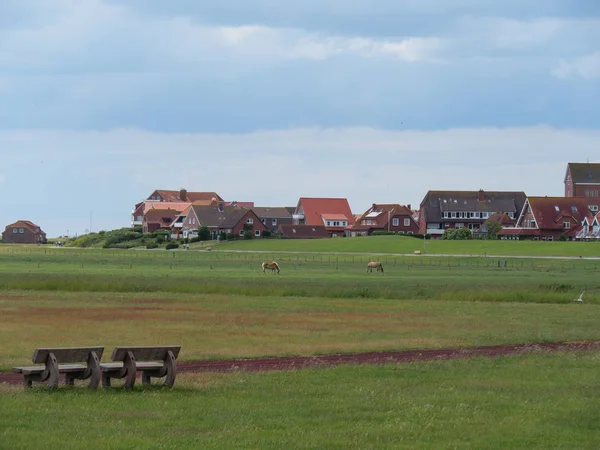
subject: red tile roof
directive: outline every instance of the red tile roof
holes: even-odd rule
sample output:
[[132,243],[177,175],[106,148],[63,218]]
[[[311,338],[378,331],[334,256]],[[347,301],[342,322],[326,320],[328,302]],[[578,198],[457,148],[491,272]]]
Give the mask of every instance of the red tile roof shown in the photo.
[[[403,205],[397,204],[374,204],[359,217],[353,227],[353,230],[366,230],[376,228],[385,228],[388,224],[388,219],[395,216],[405,216],[414,220],[412,211]],[[362,220],[371,220],[371,225],[362,225]],[[391,215],[388,217],[388,211]]]
[[553,229],[558,230],[563,228],[563,219],[572,218],[576,221],[579,226],[586,216],[589,222],[592,222],[593,216],[587,204],[589,200],[585,198],[569,197],[528,197],[528,202],[539,229]]
[[41,229],[39,226],[28,220],[19,220],[14,223],[6,226],[5,230],[9,228],[25,228],[29,229],[29,231],[35,234],[45,234]]
[[347,220],[350,226],[354,224],[355,220],[348,203],[347,199],[343,198],[311,198],[301,197],[298,203],[297,212],[301,207],[304,211],[305,221],[307,225],[323,225],[322,215],[340,214],[344,216],[343,220]]

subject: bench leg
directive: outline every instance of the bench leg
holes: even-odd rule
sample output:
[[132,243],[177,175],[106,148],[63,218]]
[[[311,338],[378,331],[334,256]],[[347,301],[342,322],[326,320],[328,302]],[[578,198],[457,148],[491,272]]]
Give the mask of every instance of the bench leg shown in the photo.
[[123,367],[126,371],[125,381],[124,388],[133,388],[136,380],[136,361],[133,352],[129,351],[124,359],[123,363]]
[[52,389],[56,389],[58,387],[59,377],[58,363],[55,357],[52,353],[49,353],[46,362],[46,367],[49,372],[48,388]]
[[167,357],[164,362],[164,363],[167,368],[167,374],[165,382],[165,385],[172,387],[174,384],[177,372],[176,359],[172,351],[168,351]]
[[102,385],[104,388],[108,388],[111,387],[111,379],[110,375],[106,372],[103,372],[102,375]]
[[25,389],[32,388],[32,381],[30,377],[26,376],[24,376],[24,387]]
[[90,370],[90,381],[88,385],[88,389],[96,389],[100,383],[101,375],[100,362],[98,357],[95,352],[91,352],[90,356],[88,360],[88,366]]
[[65,377],[65,384],[69,386],[73,386],[74,384],[74,378],[72,375],[68,374],[66,374]]

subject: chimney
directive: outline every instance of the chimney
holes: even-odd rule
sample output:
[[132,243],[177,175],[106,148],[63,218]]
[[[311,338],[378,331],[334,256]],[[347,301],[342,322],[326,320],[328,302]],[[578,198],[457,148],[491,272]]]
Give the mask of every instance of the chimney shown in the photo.
[[412,211],[411,206],[411,204],[409,204],[405,207],[409,210]]
[[484,201],[484,192],[481,188],[478,193],[478,201]]
[[180,197],[181,201],[186,202],[187,200],[187,190],[183,188],[181,189],[180,190]]

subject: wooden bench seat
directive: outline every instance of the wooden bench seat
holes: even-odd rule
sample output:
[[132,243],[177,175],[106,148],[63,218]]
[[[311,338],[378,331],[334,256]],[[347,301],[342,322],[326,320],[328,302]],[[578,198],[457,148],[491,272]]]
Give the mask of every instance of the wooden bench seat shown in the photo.
[[[31,388],[33,382],[42,382],[47,381],[49,389],[54,389],[58,386],[59,376],[61,373],[65,373],[65,383],[69,385],[73,385],[75,379],[85,380],[90,379],[88,387],[94,389],[98,387],[101,379],[100,361],[105,347],[72,347],[68,348],[39,348],[35,350],[32,360],[33,364],[44,364],[35,366],[23,366],[13,367],[12,371],[15,373],[21,373],[24,377],[24,388]],[[87,364],[80,364],[83,360]]]
[[121,347],[115,347],[111,356],[112,363],[101,363],[100,367],[102,375],[102,383],[103,387],[110,387],[112,378],[120,379],[125,378],[125,388],[131,388],[134,386],[137,372],[142,372],[142,384],[151,384],[151,378],[159,378],[166,377],[164,384],[167,386],[173,386],[177,374],[176,361],[181,345],[171,345],[169,346]]

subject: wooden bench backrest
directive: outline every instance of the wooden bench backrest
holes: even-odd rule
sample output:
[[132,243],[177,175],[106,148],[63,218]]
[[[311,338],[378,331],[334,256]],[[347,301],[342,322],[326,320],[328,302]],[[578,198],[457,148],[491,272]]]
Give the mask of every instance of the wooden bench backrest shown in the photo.
[[72,348],[40,348],[36,349],[32,359],[33,363],[45,363],[49,353],[53,353],[58,363],[66,363],[83,362],[87,361],[89,355],[92,351],[96,353],[98,360],[102,358],[104,347],[76,347]]
[[167,356],[168,351],[172,352],[175,358],[177,358],[181,347],[180,345],[172,345],[168,346],[153,346],[131,347],[115,347],[112,354],[112,361],[123,361],[128,351],[132,352],[136,360],[141,361],[149,361],[164,360]]

